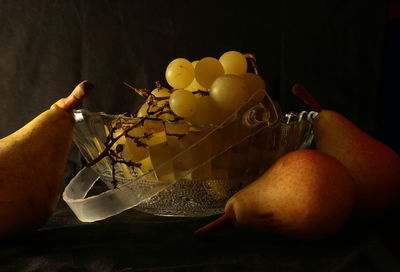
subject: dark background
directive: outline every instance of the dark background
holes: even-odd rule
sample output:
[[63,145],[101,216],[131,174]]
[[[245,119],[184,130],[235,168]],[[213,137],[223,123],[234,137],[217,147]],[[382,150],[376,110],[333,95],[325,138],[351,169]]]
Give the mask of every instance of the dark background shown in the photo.
[[[73,87],[86,78],[96,85],[95,91],[81,106],[92,111],[115,113],[130,112],[143,101],[121,82],[125,81],[139,88],[152,88],[157,80],[164,81],[164,72],[168,62],[177,57],[184,57],[193,60],[208,56],[218,57],[229,49],[254,54],[271,96],[280,102],[285,112],[308,109],[289,92],[294,83],[302,83],[311,91],[324,107],[341,112],[367,132],[399,151],[399,140],[397,111],[399,98],[398,76],[399,72],[399,37],[398,2],[354,0],[320,0],[298,1],[277,0],[259,1],[173,1],[37,0],[0,0],[0,137],[6,136],[29,121],[61,97],[66,96]],[[78,222],[62,201],[60,206],[48,224],[35,235],[15,241],[3,242],[0,248],[0,271],[235,271],[354,271],[394,271],[399,268],[399,256],[391,252],[400,249],[393,244],[391,234],[395,227],[383,230],[378,226],[361,232],[352,225],[336,238],[323,243],[298,243],[263,234],[228,231],[211,241],[197,240],[191,236],[191,231],[211,219],[167,219],[132,213],[125,213],[102,222],[88,225]],[[66,174],[66,182],[81,166],[81,158],[73,147]]]
[[96,91],[82,106],[90,110],[111,113],[131,112],[141,100],[121,83],[126,81],[140,88],[152,88],[157,80],[164,80],[164,72],[168,62],[177,57],[185,57],[192,60],[208,56],[218,57],[227,50],[255,53],[263,77],[267,82],[271,96],[282,104],[284,111],[293,111],[306,108],[289,91],[295,82],[303,83],[316,97],[324,107],[340,111],[369,133],[378,137],[384,137],[380,129],[384,118],[382,109],[391,99],[387,96],[398,94],[398,87],[393,85],[384,90],[384,75],[389,75],[389,67],[385,67],[385,47],[390,50],[387,33],[387,14],[385,1],[323,1],[210,1],[49,1],[0,0],[0,89],[2,96],[0,134],[4,136],[20,127],[55,101],[66,94],[83,79],[90,79],[96,86]]

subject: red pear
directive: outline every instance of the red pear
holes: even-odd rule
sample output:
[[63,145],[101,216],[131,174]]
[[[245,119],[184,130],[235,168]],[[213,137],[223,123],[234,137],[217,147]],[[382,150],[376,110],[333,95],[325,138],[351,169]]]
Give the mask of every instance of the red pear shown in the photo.
[[400,157],[393,149],[374,138],[368,135],[343,115],[334,111],[326,110],[322,110],[318,115],[314,124],[314,132],[317,149],[330,155],[336,158],[344,164],[355,181],[357,192],[357,198],[354,212],[355,216],[365,219],[381,217],[389,212],[397,206],[400,202]]
[[259,178],[232,196],[226,204],[224,215],[215,221],[197,230],[195,234],[204,235],[227,224],[232,224],[238,227],[264,229],[297,239],[318,239],[326,237],[338,231],[348,219],[351,213],[355,196],[354,183],[346,168],[336,159],[331,156],[316,150],[307,149],[290,152],[279,159]]
[[312,108],[319,112],[314,123],[314,132],[317,149],[334,157],[344,164],[355,181],[357,196],[354,211],[354,216],[359,219],[377,219],[387,214],[400,205],[400,157],[394,150],[380,141],[370,136],[343,115],[335,111],[323,109],[311,94],[300,83],[293,86],[292,92]]

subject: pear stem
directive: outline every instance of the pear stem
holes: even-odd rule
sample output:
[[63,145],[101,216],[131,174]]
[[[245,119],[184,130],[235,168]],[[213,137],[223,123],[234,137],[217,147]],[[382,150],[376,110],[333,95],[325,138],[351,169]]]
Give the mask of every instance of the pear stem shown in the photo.
[[231,225],[234,220],[234,217],[230,214],[226,213],[224,214],[215,220],[208,224],[194,231],[194,235],[199,236],[205,236],[212,232],[225,227],[228,225]]
[[66,112],[71,112],[78,103],[82,102],[85,97],[93,90],[94,86],[92,83],[87,80],[86,80],[84,81],[83,81],[75,87],[73,91],[70,93],[68,97],[58,100],[54,105]]
[[304,86],[298,83],[297,83],[293,85],[292,89],[292,93],[299,98],[314,111],[319,112],[323,109],[321,105],[318,102]]

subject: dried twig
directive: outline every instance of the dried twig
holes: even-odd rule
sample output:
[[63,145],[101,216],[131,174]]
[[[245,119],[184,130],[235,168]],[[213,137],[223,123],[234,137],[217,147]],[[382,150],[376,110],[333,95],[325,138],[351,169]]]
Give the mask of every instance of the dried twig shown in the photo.
[[243,55],[245,56],[247,60],[249,60],[251,64],[254,71],[254,73],[258,75],[259,74],[259,70],[258,66],[256,62],[256,59],[254,55],[250,53],[247,53]]

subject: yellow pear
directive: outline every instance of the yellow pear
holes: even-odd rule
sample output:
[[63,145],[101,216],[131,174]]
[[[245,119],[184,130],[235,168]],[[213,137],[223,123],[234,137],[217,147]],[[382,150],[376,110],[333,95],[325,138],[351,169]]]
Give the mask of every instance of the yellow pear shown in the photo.
[[278,159],[264,174],[231,197],[225,205],[225,213],[221,217],[196,231],[196,235],[203,235],[229,224],[239,227],[263,229],[273,231],[289,237],[300,239],[317,239],[324,238],[338,231],[347,220],[351,213],[355,196],[354,183],[346,168],[336,159],[316,150],[307,149],[290,152]]
[[88,81],[82,81],[71,93],[67,98],[62,98],[52,105],[50,109],[42,113],[20,129],[0,140],[0,236],[8,235],[35,230],[44,224],[51,215],[58,203],[63,184],[64,171],[72,140],[74,121],[72,113],[73,107],[83,99],[93,87]]
[[336,158],[344,164],[348,169],[355,181],[357,192],[357,198],[354,212],[356,217],[365,219],[372,218],[377,218],[386,214],[394,208],[400,203],[400,159],[398,154],[388,146],[368,135],[343,115],[331,110],[321,110],[316,119],[314,125],[314,132],[316,145],[317,149],[330,155]]

